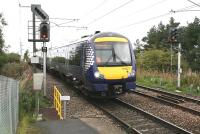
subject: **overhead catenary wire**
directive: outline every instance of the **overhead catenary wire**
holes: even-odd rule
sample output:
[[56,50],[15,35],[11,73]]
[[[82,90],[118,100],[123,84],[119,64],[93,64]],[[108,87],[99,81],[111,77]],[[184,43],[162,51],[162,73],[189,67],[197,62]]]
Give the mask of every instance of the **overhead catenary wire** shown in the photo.
[[185,10],[190,9],[198,6],[196,5],[190,5],[192,6],[188,6],[180,9],[178,10]]
[[73,22],[79,21],[79,19],[75,19],[61,18],[49,18],[52,20],[68,20],[62,23],[60,23],[58,24],[52,21],[50,21],[58,27],[62,25],[67,24]]
[[129,17],[137,13],[143,12],[156,6],[163,3],[164,2],[168,0],[161,0],[145,7],[134,12],[129,14],[130,15],[128,15],[124,17]]
[[[112,29],[122,29],[130,27],[136,25],[140,24],[153,20],[166,16],[170,15],[171,14],[175,12],[172,10],[170,12],[159,15],[145,19],[140,21],[131,23],[120,27],[114,28]],[[190,8],[190,9],[194,7],[197,7],[193,5],[191,6],[186,7],[176,10],[178,11],[183,9]]]
[[80,19],[75,19],[73,20],[72,20],[58,24],[59,26],[73,22],[78,21]]
[[172,10],[173,13],[180,12],[191,12],[200,11],[200,10],[182,10],[174,11]]
[[50,18],[48,19],[55,20],[68,20],[69,21],[74,20],[78,20],[80,19],[75,19],[63,18]]
[[31,6],[23,6],[25,5],[22,6],[19,0],[18,1],[19,7],[22,8],[31,8]]
[[190,0],[186,0],[194,4],[195,5],[199,6],[200,8],[200,4],[194,2]]
[[99,20],[112,13],[121,8],[134,1],[135,0],[129,0],[128,2],[124,3],[121,5],[113,9],[99,17],[89,22],[87,25],[90,25],[95,22]]
[[126,25],[125,25],[121,27],[115,28],[116,29],[122,29],[130,27],[134,25],[141,24],[152,20],[157,19],[162,17],[167,16],[171,14],[171,12],[167,12],[169,13],[166,13],[156,16],[143,20],[136,22]]
[[152,8],[167,1],[168,0],[161,0],[159,1],[158,1],[141,9],[138,10],[128,15],[123,17],[124,18],[131,18],[129,17],[134,15],[134,14],[143,12]]
[[56,26],[51,26],[51,28],[57,27],[60,28],[58,27],[62,28],[60,27],[65,28],[63,27],[70,28],[74,28],[83,29],[87,29],[87,27],[81,26],[71,26],[67,25],[69,26],[64,26],[56,23],[52,21],[49,22],[53,24]]
[[87,17],[88,16],[92,13],[93,13],[97,10],[101,8],[101,7],[105,5],[108,0],[103,0],[103,1],[92,9],[86,13],[84,13],[86,14],[81,17],[81,21],[82,19]]
[[183,8],[182,8],[178,10],[172,10],[170,11],[174,13],[181,12],[193,12],[200,11],[200,10],[191,10],[191,8],[197,7],[197,4],[200,4],[200,3],[198,3],[194,4],[194,5]]

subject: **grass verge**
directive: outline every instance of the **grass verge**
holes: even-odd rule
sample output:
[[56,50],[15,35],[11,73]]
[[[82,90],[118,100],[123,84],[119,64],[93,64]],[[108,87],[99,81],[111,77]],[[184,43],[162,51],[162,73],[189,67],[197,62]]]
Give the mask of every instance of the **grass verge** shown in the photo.
[[188,73],[182,74],[181,75],[181,87],[179,88],[177,88],[177,78],[176,74],[172,74],[164,72],[150,71],[143,70],[139,69],[137,72],[137,84],[157,88],[161,88],[161,89],[170,91],[175,92],[179,92],[182,94],[187,94],[195,96],[200,96],[200,74],[195,73],[195,74]]

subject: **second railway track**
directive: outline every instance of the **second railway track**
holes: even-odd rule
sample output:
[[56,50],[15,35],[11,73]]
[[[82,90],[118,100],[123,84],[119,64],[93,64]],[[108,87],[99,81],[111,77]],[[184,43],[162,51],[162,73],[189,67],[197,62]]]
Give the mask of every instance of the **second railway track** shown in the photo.
[[145,134],[190,134],[190,132],[179,127],[160,118],[144,111],[138,108],[119,99],[116,99],[108,101],[105,103],[93,103],[113,118],[120,122],[122,124],[128,129],[130,133]]
[[181,110],[189,112],[196,115],[200,116],[200,100],[195,99],[184,96],[183,96],[176,94],[160,90],[137,85],[138,88],[137,91],[134,91],[132,92],[155,100],[160,101],[164,103],[166,103],[171,106],[181,109]]

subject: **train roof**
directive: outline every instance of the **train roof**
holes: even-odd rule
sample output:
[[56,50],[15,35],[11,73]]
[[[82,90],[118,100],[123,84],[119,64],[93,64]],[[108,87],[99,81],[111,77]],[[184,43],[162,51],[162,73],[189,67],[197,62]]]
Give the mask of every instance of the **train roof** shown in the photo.
[[126,38],[126,39],[128,38],[120,34],[112,32],[98,32],[98,33],[91,35],[81,36],[83,37],[79,40],[77,40],[71,43],[85,42],[84,41],[94,42],[95,39],[101,37],[119,37]]
[[119,37],[126,38],[126,39],[128,38],[118,33],[110,32],[101,32],[103,33],[94,34],[96,35],[92,36],[91,41],[93,41],[97,38],[104,37]]
[[68,46],[82,42],[95,42],[93,41],[97,38],[104,37],[121,37],[126,39],[129,40],[128,38],[118,33],[110,32],[98,32],[98,33],[90,35],[82,36],[82,38],[78,40],[73,41],[68,44],[63,46],[57,47],[52,48],[52,49],[56,49]]

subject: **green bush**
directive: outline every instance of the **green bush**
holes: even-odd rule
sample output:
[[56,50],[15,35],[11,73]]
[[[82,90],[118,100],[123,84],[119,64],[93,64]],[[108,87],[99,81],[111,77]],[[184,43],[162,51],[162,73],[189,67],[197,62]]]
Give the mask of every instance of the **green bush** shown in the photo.
[[3,65],[1,69],[1,74],[5,76],[14,78],[15,79],[19,79],[22,75],[25,65],[24,64],[16,63],[7,63]]
[[137,63],[138,67],[144,68],[146,70],[155,70],[164,71],[162,70],[166,71],[170,69],[170,60],[171,60],[170,56],[170,52],[165,51],[161,50],[147,50],[149,51],[144,51],[144,52],[137,55]]
[[6,54],[0,54],[0,68],[1,70],[2,66],[8,62],[8,58]]
[[7,55],[7,59],[9,63],[19,63],[20,61],[20,55],[15,53],[8,53]]
[[[146,70],[153,71],[166,72],[170,72],[171,68],[171,52],[169,51],[160,50],[154,49],[150,49],[139,53],[137,53],[136,58],[137,63],[137,67]],[[177,68],[177,57],[175,53],[173,51],[173,55],[172,64],[173,64],[172,68],[174,73],[176,72]],[[183,70],[186,70],[188,66],[188,65],[185,61],[183,57],[181,63],[181,68],[183,68]]]
[[30,91],[24,91],[20,93],[20,109],[23,110],[19,112],[23,114],[24,113],[33,113],[35,108],[35,103],[36,101],[34,93]]
[[26,82],[24,87],[21,88],[19,94],[19,96],[20,100],[19,98],[20,112],[20,117],[24,116],[26,114],[31,114],[29,115],[33,114],[35,107],[36,100],[34,92],[32,89],[33,84],[33,80],[30,80]]
[[3,53],[1,54],[0,55],[0,69],[7,63],[19,63],[20,61],[20,55],[15,53],[11,53],[5,54],[7,53]]

